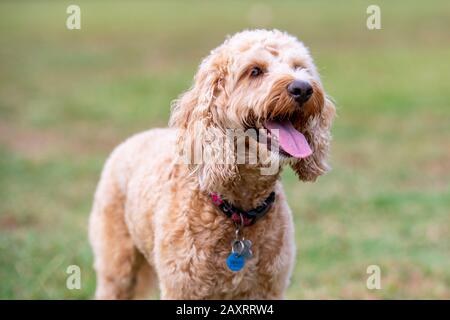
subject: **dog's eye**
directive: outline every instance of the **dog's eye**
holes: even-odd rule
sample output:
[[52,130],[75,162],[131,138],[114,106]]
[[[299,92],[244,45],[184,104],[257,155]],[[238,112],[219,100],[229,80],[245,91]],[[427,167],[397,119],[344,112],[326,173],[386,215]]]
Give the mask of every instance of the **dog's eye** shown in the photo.
[[254,67],[252,68],[250,73],[251,77],[257,77],[263,73],[262,69],[259,67]]
[[295,71],[300,70],[305,68],[301,65],[294,65],[293,68]]

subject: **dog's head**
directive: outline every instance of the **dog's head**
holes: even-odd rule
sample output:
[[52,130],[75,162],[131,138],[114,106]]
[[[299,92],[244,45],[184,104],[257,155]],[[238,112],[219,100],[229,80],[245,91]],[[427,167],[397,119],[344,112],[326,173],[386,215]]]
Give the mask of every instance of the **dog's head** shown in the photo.
[[191,161],[191,169],[199,175],[201,186],[207,190],[214,190],[218,186],[237,178],[240,172],[236,163],[236,149],[227,137],[227,129],[242,130],[257,129],[258,133],[266,131],[269,143],[258,134],[256,138],[258,148],[268,150],[269,158],[279,160],[280,165],[290,164],[301,180],[312,181],[329,169],[326,161],[330,140],[330,128],[335,112],[335,107],[325,93],[315,66],[307,48],[293,36],[277,31],[256,30],[241,32],[228,39],[203,60],[195,77],[193,87],[183,94],[174,102],[170,121],[170,125],[179,129],[178,144],[182,153],[190,153],[194,145],[210,148],[208,158],[201,161]]

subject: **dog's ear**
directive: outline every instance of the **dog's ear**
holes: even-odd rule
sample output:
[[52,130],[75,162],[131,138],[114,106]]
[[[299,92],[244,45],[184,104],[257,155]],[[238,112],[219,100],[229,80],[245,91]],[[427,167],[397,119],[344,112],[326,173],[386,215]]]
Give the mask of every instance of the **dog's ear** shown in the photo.
[[331,134],[330,131],[332,122],[335,116],[335,107],[331,100],[323,94],[321,90],[320,90],[318,95],[314,96],[312,102],[315,106],[316,110],[321,110],[318,114],[310,117],[302,131],[305,135],[314,154],[304,159],[301,159],[292,164],[291,166],[301,180],[306,181],[315,181],[317,177],[327,172],[330,168],[327,161],[331,138]]
[[172,111],[169,125],[178,129],[177,147],[179,154],[185,163],[189,164],[190,171],[198,176],[201,189],[209,191],[217,191],[222,186],[236,177],[238,172],[234,159],[233,147],[226,135],[226,129],[220,120],[219,114],[223,113],[218,109],[224,109],[219,104],[217,99],[220,95],[223,104],[224,86],[228,62],[223,54],[214,52],[203,61],[195,77],[193,86],[172,103]]

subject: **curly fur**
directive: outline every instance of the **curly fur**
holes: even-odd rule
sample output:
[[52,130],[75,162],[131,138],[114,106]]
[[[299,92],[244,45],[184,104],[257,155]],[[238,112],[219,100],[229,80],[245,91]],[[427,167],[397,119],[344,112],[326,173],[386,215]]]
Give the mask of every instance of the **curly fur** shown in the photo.
[[[169,128],[151,130],[132,137],[116,148],[105,165],[96,193],[90,223],[90,239],[94,251],[97,276],[96,297],[100,299],[142,298],[159,283],[161,297],[165,299],[280,299],[284,297],[295,258],[295,252],[292,217],[279,178],[282,166],[290,164],[301,180],[313,181],[329,169],[326,160],[330,143],[330,128],[335,112],[334,106],[325,94],[318,74],[308,50],[295,37],[279,31],[254,30],[239,33],[228,39],[203,60],[195,77],[193,86],[173,103]],[[237,156],[232,141],[226,137],[226,129],[261,128],[264,121],[274,117],[289,117],[296,128],[305,135],[313,151],[312,155],[304,159],[285,158],[269,152],[267,157],[280,159],[276,174],[261,175],[261,163],[242,164],[217,158],[225,151],[227,159],[235,160]],[[214,207],[207,196],[208,191],[220,192],[233,204],[246,210],[255,207],[273,190],[277,193],[274,205],[268,214],[254,225],[243,230],[243,236],[254,241],[254,258],[248,261],[242,271],[234,273],[226,268],[225,263],[234,234],[234,224]],[[286,90],[287,85],[297,77],[309,81],[315,90],[313,96],[299,109]],[[187,154],[195,143],[210,147],[209,162],[180,163],[179,157]],[[248,77],[249,71],[255,65],[266,71],[263,76],[256,78]],[[256,143],[256,148],[265,149],[260,143]]]

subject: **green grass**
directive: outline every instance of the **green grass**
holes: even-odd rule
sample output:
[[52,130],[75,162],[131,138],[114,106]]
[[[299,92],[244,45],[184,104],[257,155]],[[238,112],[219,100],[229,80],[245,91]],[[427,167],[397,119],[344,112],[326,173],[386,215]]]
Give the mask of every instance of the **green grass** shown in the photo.
[[[1,2],[0,10],[0,299],[91,298],[95,287],[91,253],[87,240],[87,221],[93,194],[103,162],[112,148],[130,134],[167,123],[170,101],[189,86],[199,60],[228,35],[245,28],[263,27],[284,29],[300,37],[311,48],[328,93],[336,99],[339,115],[333,128],[332,172],[314,184],[299,183],[290,170],[285,170],[283,178],[296,224],[297,262],[287,298],[450,298],[450,89],[449,39],[450,5],[449,1],[409,2],[377,1],[382,11],[382,30],[370,31],[365,27],[366,9],[372,1],[350,1],[343,3],[331,1],[285,1],[281,3],[260,1],[272,15],[267,23],[249,20],[250,13],[262,6],[256,2],[126,2],[78,1],[82,11],[82,31],[69,31],[65,27],[67,1]],[[74,263],[82,269],[82,290],[66,290],[66,268]],[[372,264],[380,265],[382,290],[366,289],[366,267]]]

